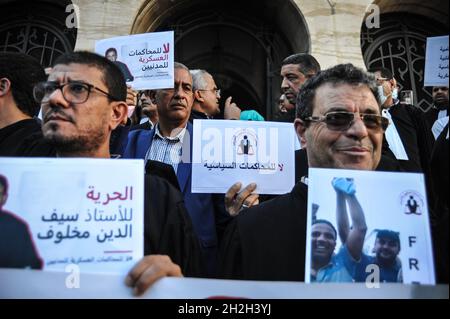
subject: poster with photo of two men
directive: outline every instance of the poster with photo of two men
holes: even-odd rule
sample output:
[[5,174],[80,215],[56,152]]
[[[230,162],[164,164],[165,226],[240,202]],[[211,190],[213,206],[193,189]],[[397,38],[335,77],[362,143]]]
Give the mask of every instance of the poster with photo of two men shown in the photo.
[[313,283],[320,282],[362,282],[375,288],[380,283],[406,283],[435,284],[435,280],[432,245],[424,178],[422,174],[326,169],[310,169],[308,184],[308,221],[305,281]]

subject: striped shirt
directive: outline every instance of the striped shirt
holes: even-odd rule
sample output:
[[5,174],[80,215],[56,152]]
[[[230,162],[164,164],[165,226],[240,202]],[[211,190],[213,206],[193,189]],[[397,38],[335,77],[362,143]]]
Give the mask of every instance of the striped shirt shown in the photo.
[[181,130],[179,134],[174,137],[163,137],[159,129],[159,124],[157,124],[155,128],[155,132],[151,146],[147,152],[144,160],[153,160],[165,163],[171,165],[176,173],[177,173],[178,164],[181,162],[183,139],[186,132],[186,127]]

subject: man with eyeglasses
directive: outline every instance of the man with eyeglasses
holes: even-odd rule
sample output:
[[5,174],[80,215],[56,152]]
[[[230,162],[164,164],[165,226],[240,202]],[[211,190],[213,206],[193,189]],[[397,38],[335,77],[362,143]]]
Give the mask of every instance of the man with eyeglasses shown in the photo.
[[218,89],[213,77],[207,71],[203,70],[190,70],[193,81],[193,85],[194,99],[190,119],[191,123],[195,119],[211,119],[220,113],[219,101],[221,97],[220,93],[222,92]]
[[[47,81],[36,85],[34,92],[35,99],[42,104],[43,116],[43,124],[42,129],[44,137],[56,150],[58,157],[77,157],[110,158],[109,141],[111,133],[127,116],[127,90],[124,78],[118,67],[105,58],[90,52],[74,52],[62,55],[56,61]],[[150,174],[145,174],[144,229],[144,257],[130,272],[126,280],[127,285],[132,286],[135,294],[141,294],[157,279],[164,276],[198,276],[202,274],[202,267],[197,239],[192,230],[192,225],[183,203],[182,195],[166,180]]]
[[37,60],[22,53],[14,53],[2,52],[0,55],[0,156],[26,156],[34,154],[44,156],[52,154],[52,150],[40,143],[41,139],[41,123],[35,117],[39,114],[40,105],[33,100],[33,88],[35,84],[46,79],[44,70]]
[[382,67],[374,67],[368,71],[374,74],[377,80],[377,89],[381,104],[383,117],[389,118],[391,124],[386,132],[383,147],[383,155],[388,157],[397,162],[403,171],[416,172],[422,172],[429,175],[429,157],[432,151],[433,137],[425,121],[423,112],[418,108],[414,106],[400,103],[398,96],[398,88],[397,83],[391,71]]
[[[207,276],[212,277],[216,276],[218,244],[225,225],[229,222],[230,217],[227,211],[238,210],[251,191],[246,188],[238,195],[239,199],[224,203],[224,195],[205,193],[192,193],[191,186],[192,165],[191,160],[191,149],[193,134],[193,126],[189,121],[194,97],[192,77],[189,70],[184,64],[174,62],[174,88],[156,90],[155,99],[159,116],[159,122],[152,131],[138,130],[130,132],[127,146],[124,153],[124,158],[140,158],[162,162],[172,166],[178,179],[179,186],[184,197],[184,201],[189,214],[193,222],[193,226],[200,242],[203,258],[206,265]],[[232,193],[237,194],[238,189]]]
[[[380,160],[383,135],[388,123],[387,119],[383,118],[378,104],[376,83],[372,77],[350,64],[334,66],[320,73],[303,86],[296,103],[297,115],[294,124],[298,137],[302,139],[308,150],[309,167],[375,170]],[[243,211],[232,221],[226,231],[220,255],[221,277],[228,278],[258,280],[303,281],[305,270],[306,231],[307,219],[307,184],[299,180],[291,192]]]
[[[190,71],[193,79],[193,84],[194,100],[190,118],[189,120],[192,124],[194,119],[212,119],[220,114],[221,110],[220,109],[219,102],[221,98],[221,90],[217,88],[215,81],[211,74],[204,70],[197,69]],[[240,118],[241,110],[232,100],[231,96],[225,100],[224,107],[224,119],[238,120]]]

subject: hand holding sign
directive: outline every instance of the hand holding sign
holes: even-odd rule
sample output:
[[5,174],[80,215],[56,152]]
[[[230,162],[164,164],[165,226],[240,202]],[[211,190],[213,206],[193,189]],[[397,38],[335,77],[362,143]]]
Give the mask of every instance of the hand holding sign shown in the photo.
[[173,263],[169,256],[165,255],[149,255],[140,260],[130,271],[125,280],[126,285],[133,288],[133,293],[136,295],[141,295],[153,284],[159,279],[166,276],[177,277],[183,277],[180,267],[177,264]]
[[228,213],[232,216],[237,216],[241,210],[259,204],[259,195],[252,192],[256,190],[257,185],[254,182],[248,185],[240,192],[242,184],[238,182],[232,185],[225,195],[225,207]]

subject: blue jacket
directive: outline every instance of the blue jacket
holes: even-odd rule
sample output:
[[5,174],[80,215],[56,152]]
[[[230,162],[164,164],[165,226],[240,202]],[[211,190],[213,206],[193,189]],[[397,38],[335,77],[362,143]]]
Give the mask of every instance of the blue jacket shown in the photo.
[[[225,209],[224,202],[224,196],[220,194],[192,193],[191,188],[192,157],[191,150],[193,131],[193,127],[191,123],[187,123],[187,131],[183,142],[182,157],[182,162],[178,165],[177,176],[180,188],[183,195],[186,207],[192,221],[195,232],[199,239],[207,270],[209,276],[215,276],[216,272],[217,255],[218,247],[218,233],[221,234],[229,220],[231,219]],[[155,133],[155,129],[150,130],[139,130],[131,131],[128,136],[128,142],[123,155],[124,158],[137,158],[144,159],[147,152],[151,145]]]

